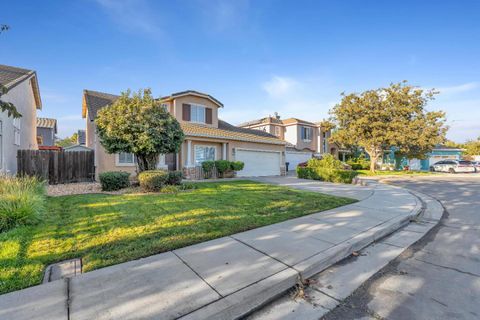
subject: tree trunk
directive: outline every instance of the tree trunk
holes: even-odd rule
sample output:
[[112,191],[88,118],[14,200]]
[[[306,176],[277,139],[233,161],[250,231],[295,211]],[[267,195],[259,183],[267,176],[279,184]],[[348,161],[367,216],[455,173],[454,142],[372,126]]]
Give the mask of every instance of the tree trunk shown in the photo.
[[153,170],[157,169],[157,163],[159,154],[136,154],[136,156],[138,168],[139,173],[148,170]]
[[378,159],[378,155],[376,151],[370,151],[366,149],[365,150],[370,158],[370,171],[373,173],[375,173],[376,169],[376,163]]

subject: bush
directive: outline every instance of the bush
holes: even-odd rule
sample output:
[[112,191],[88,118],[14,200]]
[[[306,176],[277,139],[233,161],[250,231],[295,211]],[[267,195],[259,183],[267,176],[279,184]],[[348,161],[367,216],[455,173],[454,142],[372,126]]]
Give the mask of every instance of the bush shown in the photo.
[[319,167],[313,168],[309,167],[303,168],[305,167],[297,167],[297,175],[299,178],[308,179],[318,180],[322,181],[340,183],[352,183],[353,179],[359,174],[356,171],[339,169],[334,169]]
[[185,182],[180,185],[180,189],[183,190],[190,190],[198,188],[196,187],[198,186],[194,183],[189,182]]
[[128,187],[130,183],[129,179],[130,173],[121,171],[107,171],[109,172],[104,172],[99,175],[102,191],[113,191]]
[[147,170],[139,173],[138,178],[140,187],[146,191],[159,191],[166,185],[169,178],[169,172],[164,170]]
[[307,167],[314,168],[319,168],[317,167],[332,169],[343,169],[343,163],[332,155],[331,154],[327,154],[322,157],[322,159],[313,158],[309,160],[308,159]]
[[203,161],[201,165],[203,170],[206,172],[210,172],[215,166],[215,161]]
[[160,189],[160,193],[177,193],[181,190],[179,186],[175,185],[165,185]]
[[243,170],[244,166],[244,163],[241,161],[234,161],[230,163],[231,167],[232,170],[235,171],[239,171]]
[[166,182],[167,185],[180,185],[182,182],[183,177],[183,173],[180,171],[169,171],[168,174]]
[[218,160],[216,161],[215,162],[215,166],[219,174],[222,175],[228,170],[231,168],[231,162],[226,160]]
[[17,226],[33,224],[39,220],[41,216],[45,211],[45,183],[37,178],[33,177],[0,177],[0,232],[6,231]]

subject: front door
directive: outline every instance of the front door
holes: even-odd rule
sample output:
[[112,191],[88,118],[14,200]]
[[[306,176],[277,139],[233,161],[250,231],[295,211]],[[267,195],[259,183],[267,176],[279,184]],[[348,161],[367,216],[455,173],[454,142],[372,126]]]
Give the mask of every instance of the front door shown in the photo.
[[173,171],[177,169],[176,164],[176,154],[174,153],[170,153],[165,155],[165,163],[168,167],[169,172],[170,171]]

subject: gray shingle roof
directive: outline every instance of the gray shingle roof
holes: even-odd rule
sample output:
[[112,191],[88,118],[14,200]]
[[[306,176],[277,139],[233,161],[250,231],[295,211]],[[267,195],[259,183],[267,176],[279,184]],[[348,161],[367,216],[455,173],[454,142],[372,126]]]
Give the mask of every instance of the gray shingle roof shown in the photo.
[[54,129],[54,132],[57,133],[57,120],[52,118],[45,118],[37,117],[36,126],[42,128],[49,128]]
[[34,74],[34,71],[26,69],[20,68],[4,65],[0,65],[0,83],[9,89],[30,76]]
[[84,90],[84,96],[86,107],[88,110],[88,115],[90,120],[93,121],[97,114],[98,110],[104,107],[113,103],[119,96],[101,92],[89,90]]

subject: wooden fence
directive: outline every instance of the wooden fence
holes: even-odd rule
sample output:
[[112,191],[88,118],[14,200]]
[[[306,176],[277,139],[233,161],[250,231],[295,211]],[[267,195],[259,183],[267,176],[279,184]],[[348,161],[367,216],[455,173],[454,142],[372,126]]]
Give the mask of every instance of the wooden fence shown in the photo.
[[95,178],[94,151],[69,151],[69,152],[49,150],[18,150],[17,157],[17,172],[21,175],[37,176],[46,180],[51,184],[78,182],[93,181]]

